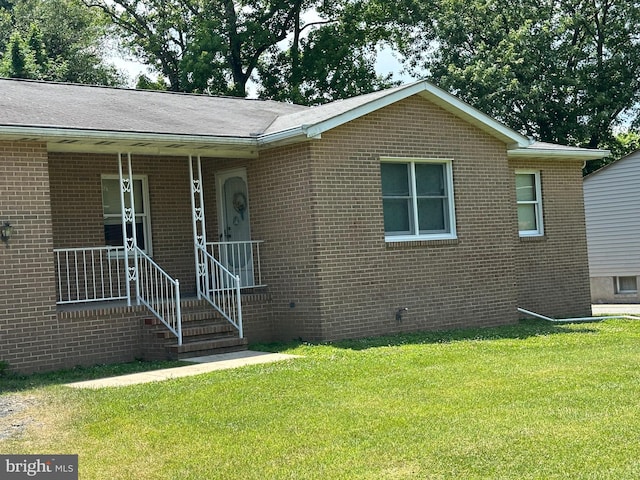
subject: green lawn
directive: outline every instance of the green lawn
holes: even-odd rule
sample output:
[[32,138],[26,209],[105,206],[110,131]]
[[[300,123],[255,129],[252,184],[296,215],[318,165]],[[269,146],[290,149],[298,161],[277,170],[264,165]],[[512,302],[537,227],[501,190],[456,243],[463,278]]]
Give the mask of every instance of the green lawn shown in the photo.
[[[564,325],[527,321],[513,327],[398,336],[322,345],[295,344],[260,347],[300,355],[304,358],[152,384],[104,390],[74,390],[32,376],[18,394],[34,396],[45,403],[32,413],[37,419],[24,436],[0,442],[1,453],[79,453],[81,479],[388,479],[400,478],[443,479],[513,478],[518,479],[640,479],[640,322],[610,320],[605,322]],[[19,381],[13,380],[12,389],[19,389]]]

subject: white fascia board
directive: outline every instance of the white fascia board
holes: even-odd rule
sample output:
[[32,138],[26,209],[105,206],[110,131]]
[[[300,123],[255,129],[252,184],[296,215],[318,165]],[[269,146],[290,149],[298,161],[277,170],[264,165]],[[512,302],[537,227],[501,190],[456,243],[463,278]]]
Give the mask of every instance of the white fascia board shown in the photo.
[[508,158],[520,158],[524,159],[531,158],[541,158],[575,160],[580,160],[584,161],[601,159],[609,156],[611,152],[607,150],[587,149],[571,149],[573,148],[563,149],[560,148],[554,149],[518,148],[519,149],[508,150],[507,153]]
[[520,147],[526,147],[531,144],[531,140],[507,127],[452,95],[426,81],[422,80],[395,90],[386,95],[317,123],[308,125],[302,125],[283,131],[258,137],[261,145],[284,141],[300,135],[306,135],[306,138],[319,138],[325,132],[414,95],[420,94],[432,102],[455,115],[480,127],[484,130],[508,144]]
[[254,138],[220,137],[212,136],[110,131],[104,131],[43,127],[13,126],[0,126],[0,139],[5,138],[13,140],[25,140],[46,142],[50,151],[103,153],[122,152],[157,155],[174,155],[197,154],[212,156],[253,157],[257,156],[257,142]]
[[532,140],[525,136],[511,129],[456,97],[429,82],[423,81],[424,96],[437,105],[450,112],[476,125],[483,127],[482,129],[502,139],[507,143],[521,148],[525,148],[532,144]]
[[307,134],[307,125],[303,125],[277,132],[256,136],[258,146],[274,146],[282,144],[295,143],[298,141],[302,141],[314,137]]
[[53,139],[70,138],[92,140],[107,140],[122,141],[188,143],[205,143],[231,145],[256,146],[256,140],[252,138],[232,137],[199,135],[134,132],[70,129],[51,127],[9,126],[0,126],[0,136],[6,136],[39,137]]
[[396,90],[384,96],[371,101],[328,119],[306,127],[305,132],[309,138],[314,138],[327,131],[359,118],[380,109],[402,100],[416,94],[424,91],[427,82],[421,81],[406,86],[406,87]]

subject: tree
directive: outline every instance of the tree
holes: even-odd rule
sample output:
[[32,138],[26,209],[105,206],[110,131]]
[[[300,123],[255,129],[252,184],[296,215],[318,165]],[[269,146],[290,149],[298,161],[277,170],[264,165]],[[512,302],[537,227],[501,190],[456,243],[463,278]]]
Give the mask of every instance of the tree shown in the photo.
[[11,36],[4,55],[0,64],[0,77],[35,79],[39,78],[39,70],[36,64],[34,56],[29,47],[18,32],[14,32]]
[[431,18],[432,36],[425,36],[405,51],[415,66],[425,68],[438,84],[458,95],[474,106],[502,121],[510,127],[540,140],[597,147],[612,139],[614,127],[627,117],[638,119],[637,105],[640,100],[640,38],[637,33],[640,25],[640,2],[636,0],[521,0],[515,3],[510,0],[443,0],[420,12],[418,19]]
[[285,38],[290,30],[295,10],[302,8],[303,0],[245,0],[241,1],[225,0],[200,1],[195,0],[84,0],[88,6],[99,8],[107,14],[118,28],[126,47],[169,80],[170,90],[192,92],[210,92],[245,96],[247,84],[255,70],[259,60],[265,51]]
[[[0,64],[0,75],[27,78],[57,81],[111,85],[121,85],[125,78],[112,66],[107,64],[104,59],[103,44],[107,25],[104,20],[76,0],[16,0],[0,4],[0,26],[4,26],[10,33],[7,38],[0,35],[0,51],[4,51]],[[27,62],[22,67],[20,62]]]
[[600,146],[611,151],[611,155],[604,159],[587,162],[583,170],[583,174],[586,175],[595,171],[626,156],[627,155],[640,149],[640,131],[629,130],[615,135],[608,141]]
[[[366,23],[354,15],[364,4],[386,4],[380,0],[249,0],[84,0],[87,5],[101,9],[111,18],[123,38],[124,44],[133,54],[158,71],[167,79],[171,90],[246,96],[248,83],[252,80],[263,86],[260,91],[265,95],[283,100],[318,102],[349,92],[369,91],[388,84],[387,79],[376,77],[373,67],[375,45],[385,37],[379,24],[366,29]],[[323,97],[313,93],[321,88],[329,93]],[[311,21],[312,13],[321,18]]]
[[[288,47],[284,50],[275,45],[260,63],[258,68],[261,85],[259,92],[261,97],[309,105],[325,103],[336,99],[345,98],[393,86],[392,75],[378,75],[375,69],[378,45],[393,43],[398,30],[392,10],[395,4],[366,1],[347,2],[325,2],[318,13],[328,19],[306,23],[300,20],[300,12],[295,20]],[[314,27],[307,35],[303,35],[308,27]],[[386,4],[392,8],[376,8]]]

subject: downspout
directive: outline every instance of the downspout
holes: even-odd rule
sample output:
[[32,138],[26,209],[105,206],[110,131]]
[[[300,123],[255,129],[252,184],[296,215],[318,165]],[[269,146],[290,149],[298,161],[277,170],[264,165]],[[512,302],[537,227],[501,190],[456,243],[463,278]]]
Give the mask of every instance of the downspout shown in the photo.
[[518,312],[537,318],[548,321],[558,323],[564,323],[587,322],[599,321],[609,319],[617,319],[615,318],[634,320],[640,320],[640,317],[635,316],[631,315],[614,315],[610,316],[590,317],[580,317],[560,319],[556,319],[549,317],[521,308],[517,308]]

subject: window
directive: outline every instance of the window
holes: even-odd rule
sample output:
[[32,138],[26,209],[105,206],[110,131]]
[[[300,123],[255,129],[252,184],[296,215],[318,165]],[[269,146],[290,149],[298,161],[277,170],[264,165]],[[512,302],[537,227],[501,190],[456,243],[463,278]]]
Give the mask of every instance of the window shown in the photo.
[[[122,227],[122,215],[120,195],[120,181],[118,177],[103,175],[102,180],[102,195],[105,245],[114,246],[124,246]],[[134,176],[133,182],[136,234],[138,246],[147,253],[151,255],[151,232],[150,223],[147,178],[142,176]],[[125,194],[125,207],[130,208],[129,194]],[[132,236],[131,225],[128,225],[128,236]]]
[[624,276],[622,277],[615,277],[615,294],[637,294],[637,277],[633,276]]
[[543,227],[542,202],[540,175],[539,171],[516,171],[516,190],[517,206],[518,226],[520,236],[542,236],[544,232]]
[[382,159],[381,170],[385,239],[389,241],[445,239],[456,238],[451,160],[428,160]]

